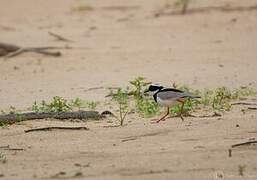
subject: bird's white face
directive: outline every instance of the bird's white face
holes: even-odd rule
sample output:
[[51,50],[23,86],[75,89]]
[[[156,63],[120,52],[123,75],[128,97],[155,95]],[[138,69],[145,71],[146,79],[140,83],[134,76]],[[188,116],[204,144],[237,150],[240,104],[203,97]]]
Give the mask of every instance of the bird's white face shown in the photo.
[[152,96],[160,90],[155,90],[157,91],[147,91],[146,93],[150,96]]

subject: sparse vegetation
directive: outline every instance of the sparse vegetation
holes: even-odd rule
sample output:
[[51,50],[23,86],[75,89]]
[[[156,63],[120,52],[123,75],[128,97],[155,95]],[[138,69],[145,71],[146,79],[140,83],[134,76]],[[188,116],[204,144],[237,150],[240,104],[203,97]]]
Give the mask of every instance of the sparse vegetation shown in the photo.
[[189,4],[191,0],[177,0],[174,4],[175,7],[180,7],[181,9],[181,14],[185,14],[187,10]]
[[244,173],[246,169],[246,165],[239,165],[238,168],[238,173],[240,176],[244,176]]
[[159,114],[159,107],[156,102],[152,99],[138,99],[136,102],[136,108],[137,112],[138,112],[144,117],[151,117],[157,114],[158,112]]
[[129,92],[133,95],[135,95],[133,96],[137,99],[140,99],[144,97],[144,92],[147,88],[147,85],[151,84],[150,83],[145,81],[147,80],[143,77],[138,77],[136,78],[128,83],[130,83],[131,86],[132,84],[132,91]]
[[[198,90],[194,90],[185,85],[181,86],[174,83],[173,87],[187,92],[191,92],[192,94],[201,96],[201,99],[189,99],[185,102],[182,114],[186,116],[190,115],[190,112],[200,108],[206,108],[211,110],[215,112],[220,112],[229,111],[231,108],[231,101],[233,100],[240,99],[246,96],[252,96],[257,95],[257,90],[251,89],[253,88],[244,87],[237,89],[231,90],[225,87],[221,87],[214,90],[210,90],[206,89],[202,91]],[[144,117],[151,117],[159,114],[160,109],[158,105],[154,101],[152,97],[145,97],[144,92],[148,87],[149,84],[144,77],[139,77],[129,82],[130,85],[125,92],[125,90],[122,92],[127,93],[127,97],[132,96],[129,100],[135,105],[134,107],[137,112]],[[175,116],[180,115],[180,103],[169,110]],[[117,92],[115,93],[111,92],[111,96],[117,96]]]
[[48,103],[44,100],[39,103],[35,101],[32,106],[32,111],[37,112],[66,112],[76,110],[80,110],[86,108],[93,110],[96,108],[97,104],[96,102],[91,102],[83,100],[79,98],[76,98],[69,101],[61,97],[57,96],[55,96],[50,103]]
[[90,109],[91,110],[95,110],[97,106],[98,103],[96,102],[90,101],[86,101],[79,98],[77,98],[75,99],[70,101],[69,105],[72,109],[76,108],[74,109],[78,108],[76,109],[80,110],[84,108]]
[[8,161],[7,160],[6,156],[2,153],[0,151],[0,163],[4,164]]
[[[196,99],[187,100],[184,106],[183,116],[184,115],[185,116],[189,115],[189,112],[197,108],[209,108],[213,110],[215,112],[222,112],[231,110],[232,106],[231,105],[231,101],[233,100],[240,99],[247,96],[253,96],[257,95],[257,91],[251,88],[244,87],[242,88],[231,90],[229,88],[225,87],[221,87],[214,90],[210,90],[206,89],[202,91],[197,90],[193,90],[187,87],[188,86],[183,86],[179,87],[178,85],[173,84],[173,87],[184,91],[191,92],[196,95],[202,96],[200,97],[202,98],[194,100]],[[171,109],[172,114],[177,115],[178,115],[180,109],[179,104]]]
[[93,11],[94,9],[92,6],[84,4],[82,5],[83,4],[76,6],[75,6],[71,8],[71,11],[74,12],[80,12]]
[[129,92],[132,94],[133,94],[135,101],[136,106],[136,111],[138,112],[145,117],[150,117],[158,113],[159,112],[159,108],[152,98],[150,99],[145,98],[144,91],[148,88],[149,82],[146,82],[146,79],[143,77],[138,77],[131,81],[130,80],[130,85],[132,85],[132,91]]
[[[185,102],[182,114],[184,116],[189,116],[192,111],[203,108],[207,110],[214,111],[214,113],[229,111],[232,107],[231,102],[234,100],[242,99],[248,96],[253,96],[257,95],[257,90],[252,88],[246,87],[242,87],[237,89],[231,90],[225,87],[221,87],[214,90],[208,90],[206,89],[202,91],[190,89],[189,87],[185,86],[180,86],[176,84],[173,84],[173,87],[184,91],[191,92],[192,94],[201,96],[201,99],[189,99]],[[146,79],[142,77],[139,77],[129,82],[129,86],[124,90],[119,88],[111,92],[109,96],[118,104],[118,111],[120,115],[116,116],[122,126],[129,110],[129,108],[137,113],[141,116],[146,117],[150,117],[155,116],[160,113],[160,108],[157,104],[152,97],[146,97],[144,93],[150,83],[146,81]],[[65,112],[80,111],[85,109],[94,110],[97,106],[98,102],[92,102],[83,100],[79,98],[68,100],[58,96],[55,96],[49,103],[44,100],[40,102],[35,101],[30,109],[34,112],[41,113],[39,112],[54,113]],[[1,110],[2,114],[15,114],[18,118],[23,119],[19,114],[16,108],[11,106],[8,110],[5,111]],[[181,105],[179,104],[169,109],[171,113],[175,116],[180,115]],[[6,126],[7,124],[1,122],[0,126]]]
[[66,112],[70,110],[71,110],[71,108],[66,99],[63,98],[58,96],[55,96],[50,103],[48,103],[44,100],[40,103],[39,104],[35,101],[32,106],[32,111],[37,112]]
[[[192,99],[188,99],[184,104],[182,115],[185,116],[186,116],[190,115],[190,111],[191,111],[197,108],[200,103],[198,100]],[[175,106],[170,109],[171,113],[175,116],[180,115],[181,105],[179,104]]]

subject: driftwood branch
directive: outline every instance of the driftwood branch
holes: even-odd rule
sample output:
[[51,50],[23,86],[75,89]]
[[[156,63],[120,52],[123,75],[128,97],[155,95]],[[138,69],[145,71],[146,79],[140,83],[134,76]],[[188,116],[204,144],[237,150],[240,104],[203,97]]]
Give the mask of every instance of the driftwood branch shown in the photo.
[[66,47],[22,47],[15,45],[11,44],[3,43],[0,42],[0,58],[1,56],[5,58],[5,59],[9,58],[14,57],[26,52],[33,52],[42,54],[56,57],[61,56],[61,52],[58,51],[52,52],[48,50],[59,49],[63,49]]
[[257,141],[247,141],[247,142],[235,144],[231,146],[232,148],[240,146],[252,144],[257,143]]
[[52,32],[48,32],[49,35],[55,38],[60,41],[69,42],[74,42],[71,40],[67,39],[62,36]]
[[52,127],[38,128],[26,130],[23,131],[26,133],[36,131],[48,131],[57,129],[64,130],[89,130],[89,128],[82,126],[84,127]]
[[104,116],[102,116],[96,111],[78,111],[74,112],[63,112],[57,113],[53,112],[45,113],[47,112],[36,113],[32,112],[15,114],[0,115],[0,123],[4,123],[11,124],[17,122],[29,120],[41,119],[52,118],[64,120],[65,119],[99,119]]

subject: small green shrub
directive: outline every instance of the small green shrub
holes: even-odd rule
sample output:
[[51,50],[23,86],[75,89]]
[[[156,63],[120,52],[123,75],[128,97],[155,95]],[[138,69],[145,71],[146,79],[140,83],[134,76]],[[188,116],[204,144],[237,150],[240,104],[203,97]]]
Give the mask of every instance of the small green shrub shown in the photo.
[[238,168],[238,172],[239,176],[244,176],[245,171],[246,169],[246,165],[239,165]]
[[69,105],[72,109],[76,108],[76,109],[80,110],[84,108],[87,108],[91,110],[95,110],[97,106],[98,103],[96,102],[90,101],[86,101],[79,98],[77,98],[75,99],[70,101]]
[[113,100],[118,104],[119,108],[119,115],[117,116],[120,122],[120,126],[122,126],[124,123],[124,121],[128,112],[128,92],[123,90],[120,87],[114,94],[112,97]]
[[132,89],[133,89],[129,94],[135,95],[133,96],[137,99],[142,99],[144,96],[144,92],[147,88],[147,85],[151,84],[147,82],[146,82],[144,77],[138,77],[134,79],[135,80],[130,81],[130,85],[132,85]]
[[66,112],[71,110],[71,108],[66,99],[63,98],[58,96],[55,96],[50,103],[45,103],[47,102],[43,100],[40,104],[39,102],[39,104],[35,101],[32,106],[32,111],[37,112]]
[[3,165],[4,164],[7,162],[7,159],[5,155],[4,154],[0,152],[0,161]]
[[83,4],[84,5],[80,4],[82,5],[75,6],[71,8],[71,11],[74,12],[82,12],[93,11],[94,9],[92,6]]
[[[191,111],[197,108],[200,103],[201,102],[195,99],[189,99],[185,101],[183,109],[183,112],[181,112],[183,116],[187,116],[190,115],[190,111]],[[178,104],[176,105],[170,109],[170,111],[173,115],[178,116],[176,115],[180,115],[181,108],[181,104]]]
[[76,110],[80,110],[83,108],[87,108],[93,110],[96,108],[97,104],[96,102],[91,102],[80,99],[81,98],[76,98],[70,101],[58,96],[55,96],[50,103],[48,103],[45,101],[44,100],[39,103],[38,103],[35,101],[32,106],[32,111],[37,112],[66,112]]
[[155,115],[159,112],[159,107],[155,101],[154,100],[144,99],[137,99],[136,102],[136,108],[137,112],[138,112],[144,117],[151,117]]
[[214,110],[223,111],[223,110],[228,111],[231,109],[230,100],[232,99],[232,95],[231,91],[228,88],[224,87],[220,87],[222,88],[217,88],[215,92],[214,93],[212,101],[212,107]]

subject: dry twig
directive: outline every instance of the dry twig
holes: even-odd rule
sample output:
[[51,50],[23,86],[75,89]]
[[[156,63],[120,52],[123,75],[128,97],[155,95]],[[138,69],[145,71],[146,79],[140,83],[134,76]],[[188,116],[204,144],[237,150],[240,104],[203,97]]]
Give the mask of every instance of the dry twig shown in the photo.
[[74,41],[67,39],[62,36],[52,32],[48,32],[49,35],[55,38],[60,41],[70,42],[74,42]]
[[257,105],[256,103],[252,103],[244,102],[234,102],[236,103],[231,103],[231,105]]
[[60,127],[56,126],[58,127],[50,127],[38,128],[26,130],[23,131],[26,133],[36,131],[48,131],[57,129],[64,130],[89,130],[89,128],[83,126],[81,127]]
[[5,58],[5,59],[9,58],[14,57],[26,52],[33,52],[42,54],[56,57],[61,56],[61,52],[57,51],[53,52],[48,51],[48,50],[59,49],[64,49],[65,47],[30,47],[22,47],[15,45],[11,44],[3,43],[0,42],[0,58],[1,56]]
[[7,150],[19,151],[23,151],[25,149],[21,148],[11,148],[10,145],[6,145],[4,146],[0,146],[0,149]]
[[257,141],[247,141],[247,142],[235,144],[231,146],[232,148],[240,146],[252,144],[257,143]]
[[248,110],[257,110],[257,107],[248,107]]
[[[187,8],[187,5],[185,6],[186,10],[186,14],[206,13],[212,11],[229,12],[235,12],[252,11],[256,11],[257,9],[257,5],[249,6],[215,6],[200,7],[196,8]],[[160,12],[158,12],[153,16],[157,17],[167,15],[179,15],[183,14],[182,12],[181,14],[181,10],[173,10],[168,12],[163,10]],[[182,11],[183,12],[183,9]]]

